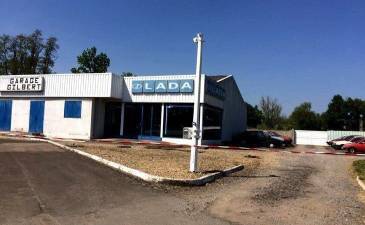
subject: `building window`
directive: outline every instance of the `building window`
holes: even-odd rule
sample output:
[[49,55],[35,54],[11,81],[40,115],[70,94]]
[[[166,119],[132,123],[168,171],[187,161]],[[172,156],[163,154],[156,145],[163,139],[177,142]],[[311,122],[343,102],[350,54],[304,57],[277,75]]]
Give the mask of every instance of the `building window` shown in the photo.
[[183,138],[183,128],[186,127],[192,127],[193,113],[193,105],[191,104],[166,104],[165,107],[165,118],[164,133],[164,137],[168,137]]
[[138,138],[158,140],[160,139],[161,125],[161,104],[155,103],[134,103],[125,105],[123,135],[130,138]]
[[82,102],[80,101],[65,101],[64,110],[64,118],[81,118],[81,106]]
[[222,127],[222,119],[223,111],[220,109],[213,107],[205,105],[204,107],[203,120],[203,139],[206,140],[219,140],[221,139]]

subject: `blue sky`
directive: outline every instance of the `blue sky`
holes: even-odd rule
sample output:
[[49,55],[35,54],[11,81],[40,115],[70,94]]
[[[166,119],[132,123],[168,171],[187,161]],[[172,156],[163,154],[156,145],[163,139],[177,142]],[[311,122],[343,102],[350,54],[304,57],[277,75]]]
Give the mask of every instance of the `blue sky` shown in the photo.
[[54,36],[58,38],[60,47],[54,70],[59,73],[67,72],[76,64],[76,57],[83,49],[93,46],[106,53],[111,59],[110,71],[117,73],[128,70],[138,74],[189,74],[195,72],[195,47],[191,40],[197,32],[203,32],[206,38],[203,63],[203,72],[207,74],[233,74],[246,101],[252,104],[257,104],[262,96],[273,96],[284,106],[284,111],[287,115],[299,104],[305,101],[312,102],[314,110],[321,112],[325,110],[329,101],[334,94],[340,94],[344,96],[365,98],[365,1],[322,0],[266,0],[249,1],[205,0],[179,0],[81,1],[32,1],[0,0],[2,18],[0,22],[0,34],[30,33],[37,28],[41,29],[45,36]]

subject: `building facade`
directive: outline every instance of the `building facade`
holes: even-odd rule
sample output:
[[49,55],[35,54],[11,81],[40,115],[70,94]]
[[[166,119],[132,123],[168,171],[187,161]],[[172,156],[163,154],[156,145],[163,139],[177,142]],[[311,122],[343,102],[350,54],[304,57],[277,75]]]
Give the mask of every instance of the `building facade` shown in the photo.
[[[190,143],[186,130],[192,126],[195,85],[195,75],[175,75],[123,77],[109,73],[96,73],[92,74],[56,74],[34,75],[0,76],[0,131],[14,131],[44,134],[49,137],[84,139],[112,137],[120,137],[138,139],[160,140],[176,143]],[[232,136],[246,129],[246,105],[232,76],[210,76],[202,75],[201,80],[200,108],[201,112],[200,129],[202,130],[200,143],[218,143],[231,140]]]

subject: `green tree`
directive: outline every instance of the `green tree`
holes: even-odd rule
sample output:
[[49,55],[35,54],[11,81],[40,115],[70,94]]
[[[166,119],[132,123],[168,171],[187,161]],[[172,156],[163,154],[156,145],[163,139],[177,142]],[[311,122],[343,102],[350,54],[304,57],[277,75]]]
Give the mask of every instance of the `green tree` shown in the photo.
[[10,73],[10,51],[11,37],[8,35],[4,35],[0,36],[0,75],[6,74],[4,75],[6,75]]
[[37,73],[37,69],[40,59],[40,55],[44,48],[43,40],[41,30],[37,30],[27,37],[27,44],[26,48],[28,49],[29,53],[28,57],[26,57],[25,67],[25,71],[30,74],[35,74]]
[[52,72],[51,68],[53,68],[55,62],[54,62],[56,50],[60,47],[57,44],[57,39],[53,37],[49,38],[48,38],[44,46],[44,53],[42,57],[41,56],[40,61],[38,65],[39,71],[44,74],[50,73]]
[[46,42],[44,42],[44,39],[40,30],[36,30],[29,35],[20,34],[15,36],[5,35],[0,36],[0,74],[4,75],[13,74],[13,75],[20,74],[34,74],[45,73],[46,70],[48,74],[51,73],[53,68],[57,50],[58,50],[57,39],[53,37],[48,38]]
[[295,108],[293,112],[291,114],[289,118],[290,125],[295,129],[306,130],[316,130],[321,129],[320,115],[311,110],[312,106],[310,102],[304,102]]
[[282,106],[278,103],[277,99],[272,99],[272,98],[268,96],[266,97],[262,97],[259,106],[260,104],[260,109],[262,113],[262,122],[261,127],[265,129],[279,129],[283,120],[282,111]]
[[335,95],[332,99],[328,106],[327,110],[322,115],[322,119],[324,124],[324,128],[331,130],[359,130],[359,123],[361,114],[365,117],[365,101],[361,99],[355,98],[348,98],[344,99],[341,95]]
[[105,53],[101,53],[97,54],[97,50],[96,47],[91,47],[93,48],[88,48],[82,52],[82,54],[77,57],[77,62],[79,66],[76,68],[72,68],[71,71],[73,73],[100,73],[107,72],[108,68],[110,65],[110,60],[106,54]]
[[360,118],[361,113],[364,117],[365,113],[365,101],[362,100],[357,98],[347,98],[344,103],[344,129],[347,130],[359,130]]
[[327,111],[323,113],[323,121],[324,119],[326,129],[335,130],[342,130],[344,127],[345,112],[344,105],[345,101],[342,97],[341,95],[335,95],[332,99],[328,106],[328,107]]
[[251,104],[247,103],[246,102],[247,110],[247,126],[251,128],[257,128],[257,126],[261,123],[262,119],[262,113],[258,107],[257,105],[253,106]]

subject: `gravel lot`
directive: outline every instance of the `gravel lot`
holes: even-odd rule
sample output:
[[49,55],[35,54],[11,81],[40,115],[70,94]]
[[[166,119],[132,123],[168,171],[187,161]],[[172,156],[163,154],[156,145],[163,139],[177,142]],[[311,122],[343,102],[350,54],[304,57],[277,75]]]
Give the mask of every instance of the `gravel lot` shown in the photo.
[[258,167],[262,160],[261,158],[250,157],[249,153],[243,151],[221,150],[213,149],[203,150],[199,150],[199,173],[191,173],[188,171],[190,154],[190,149],[185,146],[170,146],[148,145],[127,145],[114,143],[87,142],[83,143],[74,143],[66,142],[65,144],[69,146],[101,157],[127,166],[136,169],[155,175],[173,178],[196,178],[207,174],[239,165],[244,165],[246,169],[250,169]]
[[363,202],[364,196],[354,179],[351,169],[352,161],[356,159],[355,157],[349,157],[326,155],[284,154],[278,154],[281,161],[279,166],[257,171],[257,178],[249,179],[245,182],[234,185],[228,192],[217,197],[209,207],[209,211],[217,217],[240,224],[261,224],[322,225],[365,224],[365,208]]

